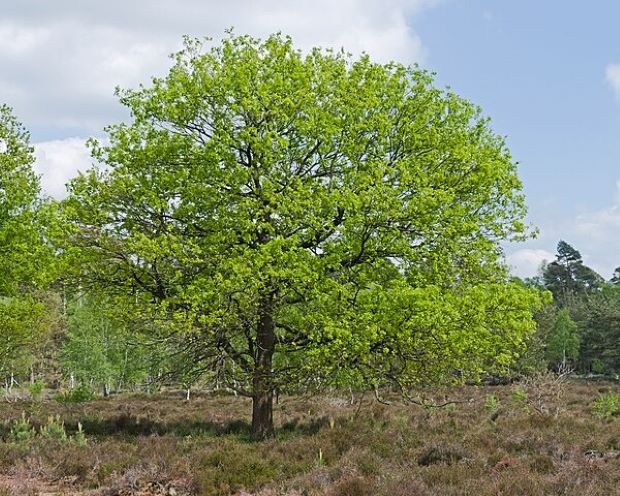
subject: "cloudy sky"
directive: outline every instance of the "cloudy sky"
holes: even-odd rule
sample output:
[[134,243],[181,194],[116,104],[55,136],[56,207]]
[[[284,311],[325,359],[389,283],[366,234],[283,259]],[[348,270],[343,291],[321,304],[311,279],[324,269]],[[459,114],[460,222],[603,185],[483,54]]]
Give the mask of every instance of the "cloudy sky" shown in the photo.
[[542,260],[552,259],[558,239],[564,239],[580,250],[586,262],[608,278],[620,261],[620,33],[617,29],[620,2],[601,0],[588,7],[582,2],[526,0],[505,3],[494,0],[235,0],[146,0],[118,1],[21,0],[3,3],[0,13],[0,102],[11,104],[20,120],[31,130],[44,190],[52,196],[62,196],[67,179],[91,163],[83,142],[90,136],[103,136],[102,127],[128,117],[113,95],[115,86],[132,87],[164,73],[171,63],[167,55],[180,48],[182,34],[218,37],[230,26],[238,33],[265,35],[276,30],[292,35],[299,46],[343,47],[354,53],[365,51],[377,59],[419,64],[437,72],[438,81],[480,105],[492,119],[495,131],[506,136],[514,158],[518,161],[530,208],[529,221],[540,228],[538,239],[505,248],[509,261],[518,275],[533,275]]

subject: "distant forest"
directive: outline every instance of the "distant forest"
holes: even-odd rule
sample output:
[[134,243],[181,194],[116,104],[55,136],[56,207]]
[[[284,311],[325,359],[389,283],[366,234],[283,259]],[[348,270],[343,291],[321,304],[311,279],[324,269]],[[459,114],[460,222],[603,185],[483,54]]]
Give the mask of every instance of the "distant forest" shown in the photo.
[[518,371],[524,372],[548,369],[560,371],[573,371],[583,374],[597,374],[614,375],[620,372],[620,267],[616,268],[611,279],[607,281],[591,268],[584,264],[580,252],[565,241],[559,241],[555,260],[542,265],[537,276],[525,279],[524,284],[552,292],[553,300],[536,313],[537,331],[532,337],[526,354],[522,357]]

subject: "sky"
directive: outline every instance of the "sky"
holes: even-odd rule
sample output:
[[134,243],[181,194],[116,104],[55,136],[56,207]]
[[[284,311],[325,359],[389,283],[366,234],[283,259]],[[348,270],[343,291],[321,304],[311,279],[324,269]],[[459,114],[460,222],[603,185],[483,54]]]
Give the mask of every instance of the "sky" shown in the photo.
[[537,238],[524,243],[504,245],[507,261],[518,276],[534,276],[544,260],[552,261],[558,240],[564,239],[580,251],[586,263],[608,279],[620,261],[620,33],[616,24],[620,16],[620,1],[602,0],[590,4],[575,1],[421,0],[183,0],[83,1],[55,0],[0,0],[0,103],[8,103],[31,133],[44,192],[55,197],[63,197],[67,180],[92,164],[84,141],[89,137],[105,137],[104,126],[129,118],[113,94],[116,87],[131,88],[165,74],[171,63],[168,55],[181,47],[182,35],[219,38],[230,27],[237,33],[264,36],[276,31],[291,35],[301,49],[317,46],[343,48],[355,54],[367,51],[375,60],[416,63],[437,73],[437,85],[446,86],[482,107],[496,133],[505,136],[522,178],[529,208],[528,221],[540,230]]

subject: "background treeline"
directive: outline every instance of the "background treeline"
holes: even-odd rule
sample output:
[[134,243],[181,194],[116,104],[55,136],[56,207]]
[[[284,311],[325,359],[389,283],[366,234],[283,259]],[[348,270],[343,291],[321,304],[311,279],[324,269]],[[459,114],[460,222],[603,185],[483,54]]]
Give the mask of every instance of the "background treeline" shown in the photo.
[[528,350],[521,360],[518,371],[524,373],[547,369],[563,372],[574,371],[581,374],[614,375],[620,373],[620,267],[615,270],[612,278],[607,281],[591,268],[584,264],[580,252],[565,241],[559,241],[555,260],[543,264],[536,277],[525,279],[525,284],[551,291],[554,300],[536,313],[537,330],[530,341]]
[[143,316],[132,314],[122,301],[101,293],[85,292],[69,294],[61,288],[57,290],[25,292],[19,295],[4,299],[0,305],[1,347],[0,368],[6,394],[12,394],[15,388],[38,392],[43,387],[65,391],[64,399],[80,401],[99,394],[104,396],[121,391],[154,392],[165,386],[182,388],[188,396],[193,385],[209,389],[220,389],[221,385],[217,369],[203,369],[191,346],[191,336],[178,337],[169,330],[157,329],[154,321],[147,322]]
[[[170,322],[163,324],[152,315],[136,313],[135,302],[100,292],[81,289],[69,293],[63,285],[46,291],[26,290],[19,298],[5,298],[0,309],[0,321],[5,332],[0,335],[2,350],[1,370],[6,391],[10,393],[15,385],[44,383],[49,387],[77,390],[76,396],[126,391],[153,392],[166,385],[189,391],[193,387],[218,389],[229,382],[231,371],[227,370],[223,359],[219,368],[211,359],[208,367],[203,367],[190,335],[177,333]],[[579,252],[565,241],[559,241],[556,259],[542,266],[538,276],[524,280],[523,284],[552,292],[553,300],[536,313],[537,329],[528,341],[528,347],[512,372],[516,375],[527,375],[546,370],[614,376],[620,372],[620,267],[608,282],[592,269],[585,265]]]

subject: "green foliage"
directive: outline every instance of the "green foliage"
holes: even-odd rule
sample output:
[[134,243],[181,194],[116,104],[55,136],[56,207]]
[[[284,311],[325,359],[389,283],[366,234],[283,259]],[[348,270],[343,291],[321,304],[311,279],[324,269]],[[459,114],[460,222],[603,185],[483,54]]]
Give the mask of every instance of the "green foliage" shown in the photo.
[[356,60],[342,53],[316,49],[306,54],[294,48],[291,39],[276,34],[265,40],[230,36],[208,51],[197,41],[188,39],[168,75],[148,87],[120,92],[121,102],[130,109],[133,122],[109,127],[109,145],[93,142],[93,154],[102,164],[73,180],[63,212],[69,224],[64,253],[76,278],[134,304],[134,314],[146,316],[150,327],[187,336],[184,348],[206,369],[217,369],[226,382],[254,396],[270,397],[276,387],[337,384],[368,385],[397,380],[402,386],[477,378],[483,371],[504,370],[514,362],[534,328],[531,311],[541,303],[539,292],[510,280],[501,256],[500,241],[527,237],[524,200],[516,167],[502,138],[494,134],[479,108],[452,93],[436,89],[431,74],[417,68],[373,63],[366,55]]
[[608,419],[620,414],[620,397],[617,393],[609,392],[608,393],[602,394],[593,402],[592,409],[593,416],[603,419]]
[[21,373],[28,370],[34,357],[34,352],[44,346],[47,342],[47,338],[51,329],[48,310],[44,303],[27,294],[20,297],[0,297],[0,340],[0,373],[7,375],[11,373]]
[[82,403],[90,401],[94,398],[94,394],[91,388],[87,384],[82,384],[71,390],[66,391],[58,393],[55,397],[55,400],[61,403]]
[[33,170],[34,156],[33,149],[29,142],[29,134],[14,116],[11,109],[5,105],[0,104],[0,320],[0,374],[8,375],[21,373],[28,369],[32,362],[35,354],[46,341],[44,337],[50,327],[45,314],[47,309],[36,290],[52,280],[53,251],[45,239],[45,217],[39,195],[39,180]]
[[605,283],[601,277],[584,264],[580,252],[564,241],[560,241],[555,261],[543,267],[541,281],[554,295],[556,311],[550,306],[536,315],[538,327],[530,354],[537,355],[536,350],[544,350],[544,356],[548,366],[553,368],[568,365],[583,373],[612,373],[620,370],[620,303],[619,269],[615,271],[609,283]]
[[[125,313],[121,303],[99,294],[90,294],[77,297],[69,303],[67,325],[67,339],[60,356],[60,361],[67,375],[71,374],[82,383],[110,387],[130,386],[144,379],[147,369],[147,358],[145,349],[141,347],[140,338],[133,324],[133,319]],[[164,354],[164,350],[161,346],[157,352]]]
[[570,302],[571,298],[582,296],[600,288],[604,282],[601,276],[584,264],[580,252],[564,241],[560,241],[558,244],[556,260],[547,265],[543,271],[543,279],[545,287],[553,293],[557,302],[564,305]]
[[599,358],[593,358],[591,364],[591,370],[593,374],[595,374],[600,375],[605,373],[606,371],[605,363]]
[[556,319],[557,307],[552,302],[548,302],[533,314],[536,321],[536,331],[527,338],[526,345],[526,350],[522,353],[514,367],[514,373],[518,376],[528,377],[536,375],[548,370],[548,364],[546,348]]
[[28,390],[33,401],[40,401],[45,386],[44,382],[40,381],[36,381],[28,386]]
[[21,285],[31,285],[43,282],[47,279],[47,266],[51,253],[42,240],[42,225],[38,210],[39,181],[32,168],[34,161],[34,153],[29,141],[29,134],[13,115],[9,107],[0,104],[0,182],[2,189],[0,196],[0,249],[2,253],[0,260],[0,295],[11,295],[16,293]]
[[524,405],[526,405],[529,399],[529,396],[527,391],[524,387],[519,385],[514,388],[512,392],[512,398],[518,403]]
[[494,414],[498,412],[501,405],[500,399],[496,395],[492,394],[488,394],[485,398],[484,406],[486,411],[490,414]]
[[580,324],[582,328],[581,359],[582,365],[585,371],[590,371],[594,373],[608,373],[620,371],[620,285],[610,284],[603,287],[601,291],[590,298],[580,313],[581,317]]
[[68,436],[64,424],[59,415],[52,416],[48,417],[46,423],[40,427],[38,432],[23,412],[21,418],[11,424],[11,437],[14,442],[27,444],[39,438],[43,440],[64,443],[70,442],[82,447],[87,445],[87,439],[83,431],[82,424],[78,422],[78,429],[74,436]]
[[27,443],[31,441],[36,435],[36,431],[29,421],[26,417],[23,411],[21,418],[13,423],[11,427],[11,436],[13,440],[19,443]]
[[78,422],[77,426],[78,428],[75,434],[71,438],[76,445],[82,447],[87,446],[88,442],[87,438],[83,430],[83,426],[81,422]]
[[570,362],[574,362],[577,358],[579,353],[580,337],[577,324],[572,320],[568,311],[566,308],[562,308],[557,314],[554,324],[548,339],[546,354],[548,362],[556,366]]
[[64,442],[68,439],[65,428],[64,423],[57,414],[57,416],[48,417],[47,422],[44,426],[41,427],[39,433],[41,437],[45,439],[59,441]]

